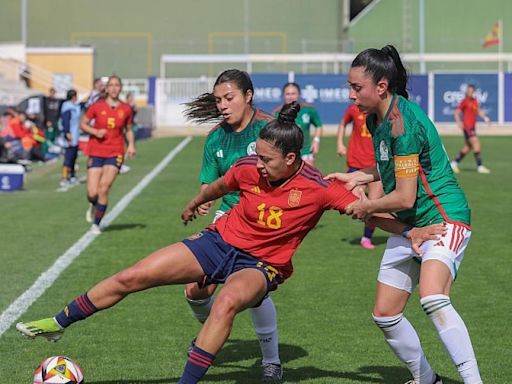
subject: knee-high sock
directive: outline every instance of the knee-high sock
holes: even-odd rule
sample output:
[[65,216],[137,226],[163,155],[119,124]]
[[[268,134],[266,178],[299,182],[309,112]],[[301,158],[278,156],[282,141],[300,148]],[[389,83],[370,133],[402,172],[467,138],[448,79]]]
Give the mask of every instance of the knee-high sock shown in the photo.
[[107,209],[107,205],[106,204],[102,204],[96,203],[95,206],[95,211],[94,224],[99,225],[101,221],[104,216]]
[[59,325],[63,328],[65,328],[77,321],[82,320],[93,314],[98,311],[95,305],[89,300],[87,293],[85,293],[78,297],[70,303],[60,312],[55,316],[55,319]]
[[188,359],[186,364],[181,378],[178,384],[196,384],[206,373],[209,368],[212,364],[214,359],[215,359],[215,355],[209,353],[196,346],[194,346],[188,356]]
[[463,379],[465,384],[482,384],[476,359],[468,331],[462,319],[453,307],[449,297],[445,295],[437,294],[439,295],[430,295],[421,299],[421,304],[423,309],[434,325],[442,342],[460,374]]
[[276,310],[273,302],[271,298],[267,296],[262,302],[260,306],[255,308],[250,309],[251,316],[262,354],[262,363],[281,364],[279,356],[277,322]]
[[185,295],[186,299],[191,309],[194,316],[200,323],[204,323],[208,317],[212,306],[214,301],[214,297],[212,296],[205,299],[201,299],[197,300],[190,299]]
[[397,315],[389,317],[378,317],[373,314],[373,319],[377,325],[382,331],[387,342],[390,347],[400,360],[406,364],[416,383],[421,384],[432,384],[435,379],[435,375],[425,356],[421,346],[420,341],[416,332],[408,320],[401,313]]

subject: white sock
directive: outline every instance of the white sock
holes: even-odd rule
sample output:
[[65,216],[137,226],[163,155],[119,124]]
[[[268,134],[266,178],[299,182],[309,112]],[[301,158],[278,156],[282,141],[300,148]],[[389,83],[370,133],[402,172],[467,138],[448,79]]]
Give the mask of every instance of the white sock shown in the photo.
[[191,309],[194,316],[200,323],[204,323],[208,317],[212,306],[214,301],[214,297],[212,296],[205,299],[201,299],[197,300],[189,299],[185,293],[185,297]]
[[273,302],[269,296],[262,301],[260,306],[255,308],[251,308],[250,311],[256,334],[259,342],[262,355],[262,363],[281,364],[279,356],[277,322],[276,310]]
[[468,331],[462,319],[451,304],[450,298],[445,295],[438,294],[425,297],[420,300],[424,311],[433,323],[438,333],[440,338],[452,360],[456,366],[459,373],[463,379],[465,384],[481,384],[482,382],[479,372],[478,366]]
[[399,359],[406,364],[416,383],[421,384],[432,384],[436,377],[424,354],[417,334],[410,322],[401,313],[397,315],[389,317],[380,317],[373,315],[373,319],[377,325],[382,331],[389,346]]

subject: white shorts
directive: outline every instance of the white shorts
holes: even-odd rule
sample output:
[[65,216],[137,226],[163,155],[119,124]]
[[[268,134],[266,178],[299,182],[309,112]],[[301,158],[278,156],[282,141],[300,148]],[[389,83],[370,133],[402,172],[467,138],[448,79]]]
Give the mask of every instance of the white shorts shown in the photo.
[[388,240],[385,252],[382,259],[378,276],[378,281],[384,284],[412,293],[419,281],[420,271],[422,262],[428,260],[438,260],[444,263],[449,269],[454,280],[455,279],[471,235],[471,231],[466,227],[459,224],[447,223],[447,234],[439,240],[431,240],[424,243],[421,247],[423,254],[421,257],[415,254],[411,247],[411,241],[400,236],[396,235],[391,235]]
[[305,161],[314,161],[315,159],[315,155],[312,153],[307,154],[301,155],[301,159]]

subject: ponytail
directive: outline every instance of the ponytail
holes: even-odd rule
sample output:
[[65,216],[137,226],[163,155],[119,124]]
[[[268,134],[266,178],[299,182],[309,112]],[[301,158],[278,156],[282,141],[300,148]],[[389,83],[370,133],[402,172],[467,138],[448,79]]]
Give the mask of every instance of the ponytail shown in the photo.
[[361,67],[365,68],[365,72],[370,74],[373,81],[376,84],[383,79],[388,80],[388,90],[393,93],[396,93],[408,99],[407,85],[408,75],[406,70],[395,47],[391,45],[387,45],[381,49],[370,48],[358,54],[351,64],[351,67]]
[[408,79],[408,74],[395,47],[391,45],[387,45],[381,49],[384,53],[391,57],[393,61],[396,68],[396,74],[394,83],[392,89],[397,93],[407,99],[408,99],[408,92],[406,88]]
[[195,122],[200,124],[209,122],[217,120],[220,121],[222,116],[220,112],[217,107],[215,96],[211,93],[204,93],[187,103],[184,103],[185,107],[184,114],[187,120]]

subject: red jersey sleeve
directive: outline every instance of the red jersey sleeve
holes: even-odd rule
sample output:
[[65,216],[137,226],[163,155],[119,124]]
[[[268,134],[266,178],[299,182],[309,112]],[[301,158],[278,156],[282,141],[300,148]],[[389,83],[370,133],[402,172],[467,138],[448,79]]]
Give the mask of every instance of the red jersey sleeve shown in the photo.
[[230,169],[226,173],[223,177],[224,177],[224,182],[227,187],[230,191],[239,191],[243,183],[257,182],[257,178],[254,180],[250,179],[256,177],[255,172],[257,173],[256,168],[257,156],[250,156],[244,157],[236,161]]
[[344,213],[346,207],[351,203],[359,199],[359,198],[346,188],[344,183],[338,180],[333,180],[330,184],[324,196],[326,209],[337,209],[340,213]]
[[466,99],[464,99],[458,104],[457,109],[463,111],[466,107]]
[[127,104],[126,105],[126,110],[127,116],[126,121],[126,125],[133,125],[133,111],[131,107]]
[[93,119],[95,117],[96,113],[96,109],[97,103],[94,103],[86,110],[85,115],[89,120]]
[[352,105],[348,107],[344,115],[343,121],[343,125],[347,125],[348,124],[355,119],[352,113],[353,110]]

